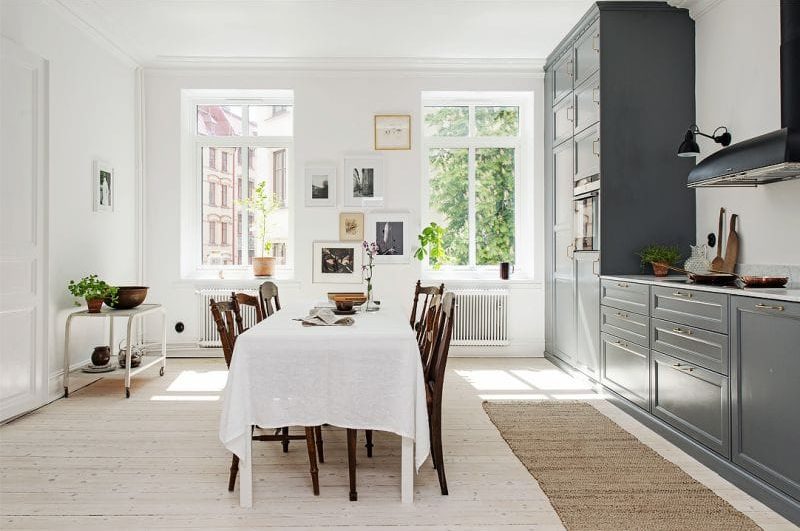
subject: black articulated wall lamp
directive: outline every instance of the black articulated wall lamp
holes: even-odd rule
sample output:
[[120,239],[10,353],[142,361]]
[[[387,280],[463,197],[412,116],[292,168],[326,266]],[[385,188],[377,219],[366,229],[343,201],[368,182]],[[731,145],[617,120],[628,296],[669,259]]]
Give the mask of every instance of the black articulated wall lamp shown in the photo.
[[680,157],[694,157],[700,154],[699,146],[696,140],[696,135],[700,135],[713,140],[723,146],[730,145],[732,138],[726,127],[722,126],[715,129],[711,136],[700,131],[697,125],[692,125],[687,131],[683,140],[678,149],[677,155]]

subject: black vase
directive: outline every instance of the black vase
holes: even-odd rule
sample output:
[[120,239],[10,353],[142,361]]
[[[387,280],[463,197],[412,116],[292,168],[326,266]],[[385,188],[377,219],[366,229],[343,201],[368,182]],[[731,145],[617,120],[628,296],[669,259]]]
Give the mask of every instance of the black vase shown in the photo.
[[93,365],[98,366],[104,366],[108,364],[110,360],[110,348],[107,346],[96,346],[91,356],[91,361]]

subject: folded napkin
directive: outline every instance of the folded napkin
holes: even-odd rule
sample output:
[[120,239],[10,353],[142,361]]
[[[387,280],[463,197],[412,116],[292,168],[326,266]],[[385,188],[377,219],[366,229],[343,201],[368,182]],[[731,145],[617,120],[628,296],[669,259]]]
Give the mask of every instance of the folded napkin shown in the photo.
[[332,309],[326,308],[314,308],[310,310],[309,315],[301,319],[303,326],[350,326],[356,321],[351,317],[340,317],[333,313]]

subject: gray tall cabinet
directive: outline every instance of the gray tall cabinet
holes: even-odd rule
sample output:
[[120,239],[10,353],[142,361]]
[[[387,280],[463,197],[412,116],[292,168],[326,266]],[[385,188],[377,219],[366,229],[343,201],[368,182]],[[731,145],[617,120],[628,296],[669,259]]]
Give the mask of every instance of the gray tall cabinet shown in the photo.
[[[599,326],[599,274],[629,274],[641,271],[635,252],[650,243],[678,244],[686,251],[695,238],[695,192],[686,187],[686,178],[693,162],[676,156],[677,143],[695,118],[694,89],[694,25],[686,10],[674,8],[662,2],[597,2],[549,56],[545,67],[546,165],[546,257],[546,353],[598,379],[601,346]],[[598,227],[599,250],[575,252],[573,229],[573,189],[576,181],[600,175]]]

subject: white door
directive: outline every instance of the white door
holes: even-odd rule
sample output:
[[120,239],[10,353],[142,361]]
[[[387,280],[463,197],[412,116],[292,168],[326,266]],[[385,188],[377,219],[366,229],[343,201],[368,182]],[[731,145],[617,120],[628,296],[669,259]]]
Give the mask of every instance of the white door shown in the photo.
[[47,379],[48,373],[46,349],[47,231],[45,218],[47,174],[47,62],[3,37],[0,52],[0,131],[0,314],[0,422],[37,407],[47,402]]

